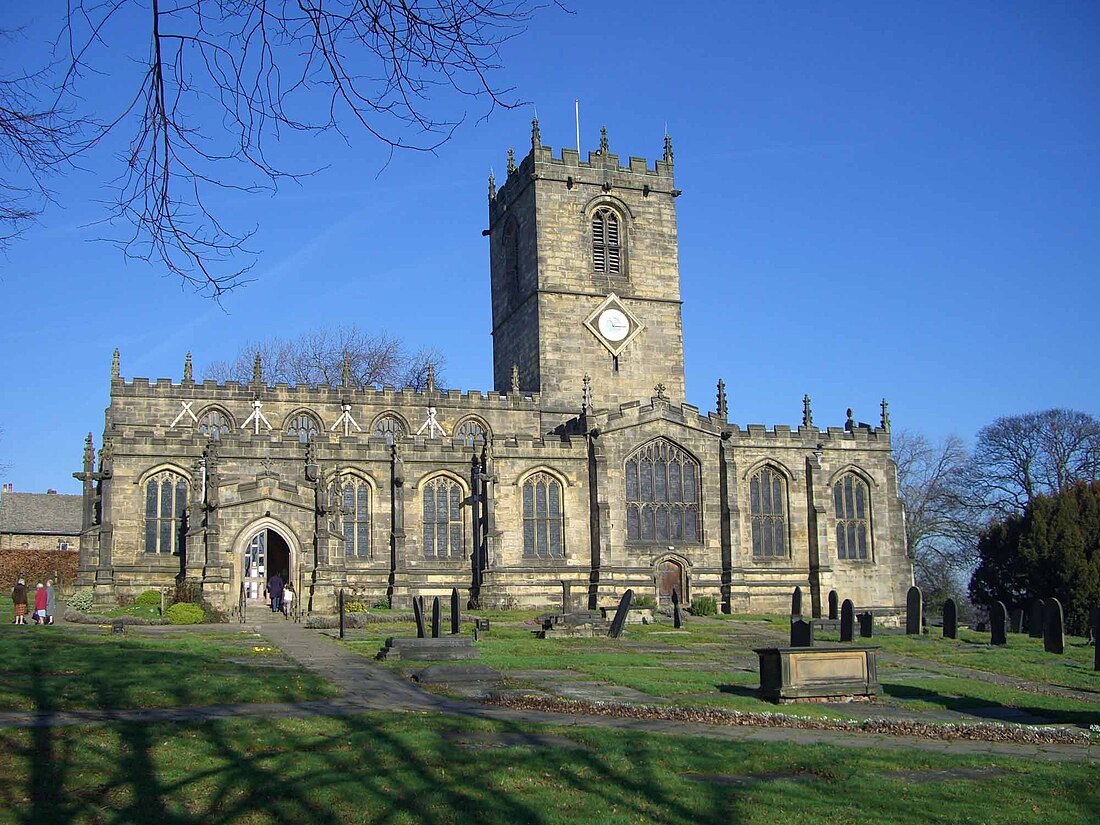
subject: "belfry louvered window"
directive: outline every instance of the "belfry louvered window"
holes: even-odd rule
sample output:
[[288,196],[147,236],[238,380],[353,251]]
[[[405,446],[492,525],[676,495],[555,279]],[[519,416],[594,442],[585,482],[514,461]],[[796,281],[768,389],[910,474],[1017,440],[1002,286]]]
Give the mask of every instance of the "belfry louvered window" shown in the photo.
[[834,484],[834,501],[838,558],[864,560],[869,559],[869,530],[870,522],[869,491],[865,482],[853,473],[848,473]]
[[626,463],[626,497],[627,539],[632,541],[665,543],[671,541],[698,542],[700,534],[699,523],[699,466],[691,457],[670,442],[661,439],[647,444],[630,456]]
[[597,209],[592,219],[593,253],[593,267],[596,272],[606,274],[619,275],[623,274],[620,220],[618,216],[611,208],[603,207]]
[[187,504],[188,484],[182,476],[170,471],[162,471],[149,479],[146,486],[145,531],[145,552],[152,554],[169,554],[176,553],[180,550],[183,519]]
[[753,556],[758,557],[787,557],[786,540],[786,508],[784,479],[780,473],[772,468],[764,467],[754,474],[750,481],[750,517],[751,521]]

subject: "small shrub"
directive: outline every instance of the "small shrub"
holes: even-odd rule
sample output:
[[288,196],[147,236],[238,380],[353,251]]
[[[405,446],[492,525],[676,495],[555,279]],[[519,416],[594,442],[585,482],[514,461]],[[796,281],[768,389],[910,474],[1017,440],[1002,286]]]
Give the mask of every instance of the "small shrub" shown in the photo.
[[387,610],[391,608],[390,602],[388,598],[383,598],[377,600],[371,604],[371,609],[378,610]]
[[66,601],[67,606],[73,610],[83,613],[90,611],[93,605],[93,591],[90,589],[83,589],[74,592]]
[[693,599],[690,609],[691,614],[697,616],[709,616],[717,614],[717,601],[715,597],[711,596],[700,596]]
[[149,608],[159,608],[161,603],[161,594],[159,590],[151,589],[143,592],[136,597],[133,602],[134,606]]
[[369,609],[364,602],[356,600],[351,601],[345,601],[344,608],[345,613],[360,613],[365,612]]
[[200,605],[186,602],[178,602],[169,607],[166,613],[166,617],[172,625],[200,624],[205,620],[204,611]]
[[653,608],[657,607],[655,597],[647,595],[638,596],[636,595],[632,601],[632,607],[637,608]]

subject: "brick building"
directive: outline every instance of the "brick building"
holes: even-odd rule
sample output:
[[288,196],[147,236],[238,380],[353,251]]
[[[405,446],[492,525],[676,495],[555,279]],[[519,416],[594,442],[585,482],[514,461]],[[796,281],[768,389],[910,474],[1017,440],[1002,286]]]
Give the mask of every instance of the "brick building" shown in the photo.
[[705,412],[686,404],[672,144],[654,164],[633,156],[623,165],[605,140],[588,158],[542,146],[536,119],[529,154],[517,165],[510,154],[506,181],[489,181],[489,230],[495,385],[491,392],[423,390],[267,385],[259,361],[249,384],[192,381],[189,357],[181,381],[122,379],[116,350],[102,447],[97,457],[89,434],[84,457],[80,581],[105,602],[183,577],[195,581],[210,601],[232,611],[241,597],[257,599],[272,572],[289,573],[309,610],[332,611],[337,589],[350,589],[365,601],[407,605],[412,594],[448,593],[452,585],[484,605],[559,605],[563,580],[592,605],[612,603],[626,588],[660,597],[714,595],[724,611],[787,610],[792,589],[800,584],[817,611],[831,589],[884,616],[900,611],[911,577],[885,403],[880,424],[817,428],[806,398],[802,427],[740,427],[729,422],[721,382],[714,411]]

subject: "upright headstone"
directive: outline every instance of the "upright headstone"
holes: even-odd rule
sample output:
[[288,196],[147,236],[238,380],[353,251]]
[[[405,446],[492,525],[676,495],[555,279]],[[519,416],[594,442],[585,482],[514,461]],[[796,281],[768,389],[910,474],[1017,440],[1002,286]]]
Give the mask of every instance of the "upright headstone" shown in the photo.
[[624,594],[621,599],[615,614],[609,633],[610,638],[620,638],[630,609],[634,594],[633,589],[628,589]]
[[854,603],[849,599],[845,599],[841,605],[840,614],[840,642],[850,642],[854,640],[854,628],[855,624]]
[[426,638],[424,615],[423,596],[417,596],[413,598],[413,604],[414,616],[417,628],[417,638]]
[[339,638],[344,640],[345,636],[345,591],[341,588],[338,593],[339,621]]
[[673,611],[674,628],[682,628],[682,614],[680,606],[679,594],[677,589],[673,588],[671,596]]
[[945,602],[943,609],[943,638],[957,639],[957,606],[954,598],[948,598]]
[[802,616],[802,599],[803,595],[801,587],[796,586],[793,592],[791,608],[791,615],[797,617]]
[[923,608],[921,591],[917,586],[912,586],[907,590],[906,603],[906,635],[920,635],[922,624],[922,612]]
[[790,638],[790,647],[812,647],[814,643],[813,623],[800,619],[796,619],[791,621]]
[[994,601],[990,609],[990,622],[991,644],[995,646],[1003,646],[1007,644],[1006,630],[1007,620],[1007,611],[1005,605],[1000,601]]
[[873,612],[868,610],[858,615],[860,634],[862,638],[873,638]]
[[1064,654],[1065,645],[1063,611],[1059,600],[1053,597],[1046,602],[1045,609],[1044,648],[1047,653]]
[[1100,606],[1095,606],[1089,609],[1088,626],[1088,631],[1089,641],[1093,643],[1100,641]]
[[1042,638],[1044,635],[1044,624],[1045,602],[1041,599],[1036,599],[1031,602],[1029,611],[1028,630],[1028,634],[1030,638]]
[[439,597],[435,596],[433,599],[432,616],[432,638],[439,638],[441,630],[441,607]]
[[457,588],[452,588],[450,610],[451,630],[451,634],[460,634],[460,613],[459,594]]
[[1020,608],[1013,608],[1009,614],[1009,632],[1019,634],[1023,632],[1023,625],[1024,611]]
[[572,612],[571,582],[565,580],[561,580],[562,592],[562,613],[567,614]]
[[837,620],[839,617],[838,609],[839,598],[836,590],[831,590],[828,595],[828,618],[831,620]]

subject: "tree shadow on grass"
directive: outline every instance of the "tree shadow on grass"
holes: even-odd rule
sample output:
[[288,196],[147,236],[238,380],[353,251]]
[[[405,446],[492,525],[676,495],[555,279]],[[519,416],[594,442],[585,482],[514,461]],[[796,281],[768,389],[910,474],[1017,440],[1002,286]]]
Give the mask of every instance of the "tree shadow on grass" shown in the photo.
[[[1100,723],[1100,705],[1095,712],[1055,709],[1019,704],[1009,705],[986,699],[941,693],[925,688],[882,681],[881,685],[884,692],[891,698],[905,700],[918,700],[938,705],[951,711],[972,715],[981,719],[995,719],[1012,722],[1011,712],[1015,711],[1028,716],[1040,718],[1056,724],[1068,724],[1087,729],[1091,725]],[[991,714],[987,712],[993,709],[1003,709],[1010,714]],[[1027,695],[1021,692],[1021,698]]]

